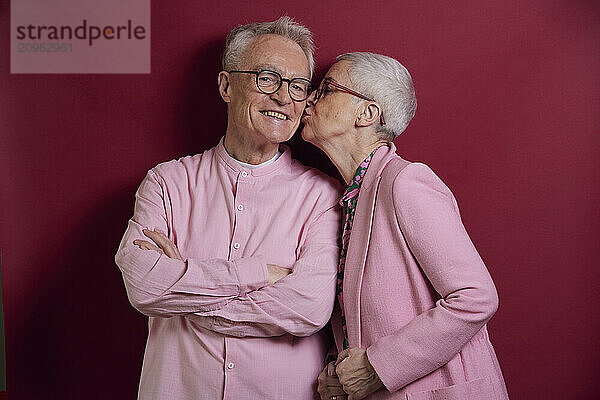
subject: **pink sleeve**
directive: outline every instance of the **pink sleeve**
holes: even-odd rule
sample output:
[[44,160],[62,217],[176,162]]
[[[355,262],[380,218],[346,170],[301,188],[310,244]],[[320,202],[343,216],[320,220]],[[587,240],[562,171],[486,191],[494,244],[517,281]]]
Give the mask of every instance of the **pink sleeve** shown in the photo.
[[395,391],[415,380],[426,375],[445,364],[480,330],[496,311],[498,304],[497,292],[488,271],[463,226],[454,197],[440,179],[424,164],[411,164],[396,177],[393,189],[395,216],[406,242],[426,277],[441,297],[432,308],[419,315],[406,325],[392,334],[382,338],[367,349],[368,358],[388,390]]
[[334,205],[320,214],[311,224],[292,273],[271,286],[266,286],[234,299],[219,309],[186,316],[199,324],[214,331],[233,336],[254,336],[259,337],[278,336],[287,333],[297,336],[308,336],[320,330],[329,321],[335,298],[335,289],[339,251],[338,242],[340,226],[340,208]]
[[129,223],[116,255],[115,260],[121,271],[129,299],[132,305],[145,315],[167,317],[182,314],[213,310],[223,306],[232,299],[243,296],[268,284],[266,262],[260,257],[249,257],[231,261],[219,259],[203,260],[190,259],[183,261],[171,259],[152,250],[141,250],[132,243],[137,239],[149,240],[141,231],[145,228],[149,229],[158,228],[165,233],[169,232],[165,211],[163,190],[154,171],[149,171],[136,193],[136,200],[134,214]]

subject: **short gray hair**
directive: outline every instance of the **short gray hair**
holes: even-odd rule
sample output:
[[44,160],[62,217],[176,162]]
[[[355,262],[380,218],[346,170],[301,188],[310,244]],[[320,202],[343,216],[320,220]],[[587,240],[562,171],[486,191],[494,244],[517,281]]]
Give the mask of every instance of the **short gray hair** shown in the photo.
[[314,46],[312,34],[308,28],[294,21],[294,19],[288,16],[283,16],[274,21],[268,22],[253,23],[245,25],[240,25],[231,30],[226,39],[225,49],[222,58],[222,65],[224,70],[241,69],[242,55],[247,46],[256,38],[262,35],[271,34],[275,34],[290,39],[300,46],[308,59],[311,78],[314,70],[314,57],[313,59]]
[[350,63],[348,73],[354,89],[364,95],[373,99],[380,104],[386,122],[384,126],[377,123],[377,132],[383,139],[392,140],[405,130],[415,113],[417,104],[412,79],[407,69],[395,59],[383,55],[366,52],[344,53],[337,57],[336,61],[346,61]]

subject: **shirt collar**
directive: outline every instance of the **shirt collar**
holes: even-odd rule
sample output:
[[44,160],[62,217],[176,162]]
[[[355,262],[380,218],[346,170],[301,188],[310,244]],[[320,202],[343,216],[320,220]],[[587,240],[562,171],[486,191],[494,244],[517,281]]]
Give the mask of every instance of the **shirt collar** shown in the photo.
[[283,153],[273,161],[266,165],[259,168],[252,169],[246,168],[240,164],[240,162],[229,155],[223,144],[224,138],[223,136],[216,147],[216,153],[220,162],[224,164],[236,173],[243,171],[247,171],[250,175],[255,177],[262,176],[278,171],[281,172],[288,171],[292,164],[291,153],[289,147],[283,144],[279,144],[279,151]]
[[266,166],[272,163],[279,158],[282,154],[282,153],[279,149],[278,151],[271,159],[259,164],[251,164],[240,161],[236,159],[233,159],[237,162],[243,167],[248,169],[252,169],[261,168]]

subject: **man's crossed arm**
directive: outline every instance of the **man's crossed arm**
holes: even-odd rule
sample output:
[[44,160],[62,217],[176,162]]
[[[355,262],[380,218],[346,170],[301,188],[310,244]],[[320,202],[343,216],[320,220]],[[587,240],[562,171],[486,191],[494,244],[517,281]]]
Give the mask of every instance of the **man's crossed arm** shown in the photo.
[[[156,228],[154,230],[144,229],[142,231],[151,241],[137,239],[132,242],[142,250],[153,250],[170,258],[184,261],[176,245],[162,232]],[[292,270],[272,264],[267,264],[268,275],[269,279],[269,285],[271,285],[290,274]]]
[[164,181],[151,169],[137,191],[135,210],[115,258],[117,264],[121,270],[129,298],[134,307],[148,316],[161,317],[183,316],[208,329],[233,336],[254,336],[261,337],[276,336],[288,333],[298,336],[309,336],[323,327],[329,319],[334,302],[340,219],[339,211],[332,196],[332,205],[313,218],[309,226],[292,271],[267,263],[262,256],[250,256],[231,261],[223,259],[184,259],[173,242],[159,232],[169,231],[168,212],[165,208],[170,202]]

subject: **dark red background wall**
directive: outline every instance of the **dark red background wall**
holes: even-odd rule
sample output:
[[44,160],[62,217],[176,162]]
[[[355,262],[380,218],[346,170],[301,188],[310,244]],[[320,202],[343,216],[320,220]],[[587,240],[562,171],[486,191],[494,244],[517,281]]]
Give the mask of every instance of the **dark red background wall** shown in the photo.
[[[216,92],[216,77],[224,35],[236,24],[291,15],[311,28],[315,35],[319,76],[338,53],[357,50],[380,52],[400,59],[413,74],[419,103],[416,118],[396,143],[404,158],[428,162],[451,187],[459,202],[465,223],[498,286],[501,307],[488,326],[513,399],[592,399],[600,393],[600,355],[598,301],[600,271],[598,267],[600,119],[600,7],[596,1],[443,1],[317,2],[295,1],[246,2],[152,1],[152,73],[148,75],[9,75],[9,1],[0,4],[0,230],[7,355],[7,387],[9,399],[72,398],[80,399],[135,398],[146,335],[146,319],[129,305],[113,255],[132,210],[135,190],[147,170],[159,162],[213,147],[225,130],[225,109]],[[332,172],[332,166],[313,148],[293,139],[295,156]]]

